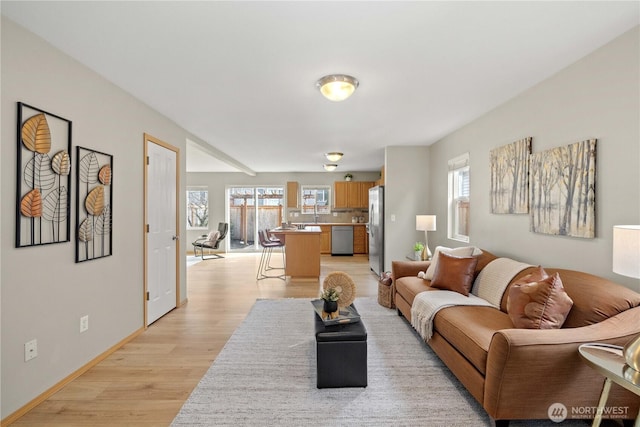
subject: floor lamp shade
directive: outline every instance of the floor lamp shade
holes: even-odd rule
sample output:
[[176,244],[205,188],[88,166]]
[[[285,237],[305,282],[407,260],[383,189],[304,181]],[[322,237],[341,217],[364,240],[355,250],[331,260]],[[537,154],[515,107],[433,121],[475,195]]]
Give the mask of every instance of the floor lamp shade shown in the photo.
[[[640,225],[616,225],[613,229],[613,271],[619,274],[635,278],[640,278]],[[628,365],[636,371],[640,371],[640,335],[629,341],[623,348],[624,357]]]
[[630,277],[636,278],[640,278],[640,225],[616,225],[613,229],[613,272]]

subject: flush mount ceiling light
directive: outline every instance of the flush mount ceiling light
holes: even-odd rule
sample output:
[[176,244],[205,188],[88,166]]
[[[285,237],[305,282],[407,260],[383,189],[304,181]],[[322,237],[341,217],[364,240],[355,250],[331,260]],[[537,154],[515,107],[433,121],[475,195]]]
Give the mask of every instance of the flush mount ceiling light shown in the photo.
[[334,171],[337,167],[339,165],[335,164],[324,164],[323,166],[326,171]]
[[327,99],[338,102],[346,99],[351,96],[359,84],[358,80],[352,76],[337,74],[333,75],[328,75],[323,77],[317,81],[316,86]]
[[325,153],[326,158],[331,162],[336,162],[340,160],[343,156],[343,153],[339,152],[327,152],[329,153]]

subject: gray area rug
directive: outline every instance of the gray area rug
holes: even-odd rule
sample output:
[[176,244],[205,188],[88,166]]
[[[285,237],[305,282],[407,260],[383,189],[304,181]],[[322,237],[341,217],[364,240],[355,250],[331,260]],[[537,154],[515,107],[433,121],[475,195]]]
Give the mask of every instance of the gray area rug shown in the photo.
[[[491,420],[480,406],[407,323],[392,310],[379,306],[374,298],[359,298],[354,302],[368,331],[368,388],[317,389],[313,308],[309,299],[259,300],[232,336],[173,421],[172,426],[389,426],[492,426]],[[510,426],[558,426],[553,421],[513,421]],[[560,425],[585,426],[585,422],[573,419]]]

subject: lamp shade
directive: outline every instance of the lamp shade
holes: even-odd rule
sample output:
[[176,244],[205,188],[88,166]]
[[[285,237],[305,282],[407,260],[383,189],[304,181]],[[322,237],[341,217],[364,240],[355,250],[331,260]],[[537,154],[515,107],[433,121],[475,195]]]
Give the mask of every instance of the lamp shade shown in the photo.
[[359,85],[358,80],[351,76],[339,74],[329,75],[323,77],[317,81],[316,86],[326,98],[332,101],[342,101],[350,97]]
[[436,231],[436,215],[416,215],[416,230],[421,231]]
[[613,227],[613,249],[612,253],[613,259],[613,272],[623,275],[635,278],[640,278],[640,225],[617,225]]

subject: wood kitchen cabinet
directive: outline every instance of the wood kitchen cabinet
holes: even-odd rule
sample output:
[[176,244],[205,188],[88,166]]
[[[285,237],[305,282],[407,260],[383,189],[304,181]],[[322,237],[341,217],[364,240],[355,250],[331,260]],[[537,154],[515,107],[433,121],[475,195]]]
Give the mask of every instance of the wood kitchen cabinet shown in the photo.
[[287,182],[287,208],[299,208],[299,187],[298,182]]
[[364,209],[368,208],[368,189],[374,186],[374,182],[335,181],[334,186],[334,208],[351,208]]
[[360,186],[359,195],[359,208],[368,209],[369,199],[369,189],[375,185],[375,182],[357,182]]
[[353,232],[353,254],[364,254],[368,253],[368,236],[366,230],[366,225],[355,225]]
[[343,181],[338,181],[334,183],[334,208],[347,208],[349,203],[349,190],[348,185],[351,182]]
[[321,225],[320,246],[320,254],[331,254],[331,241],[332,225]]

